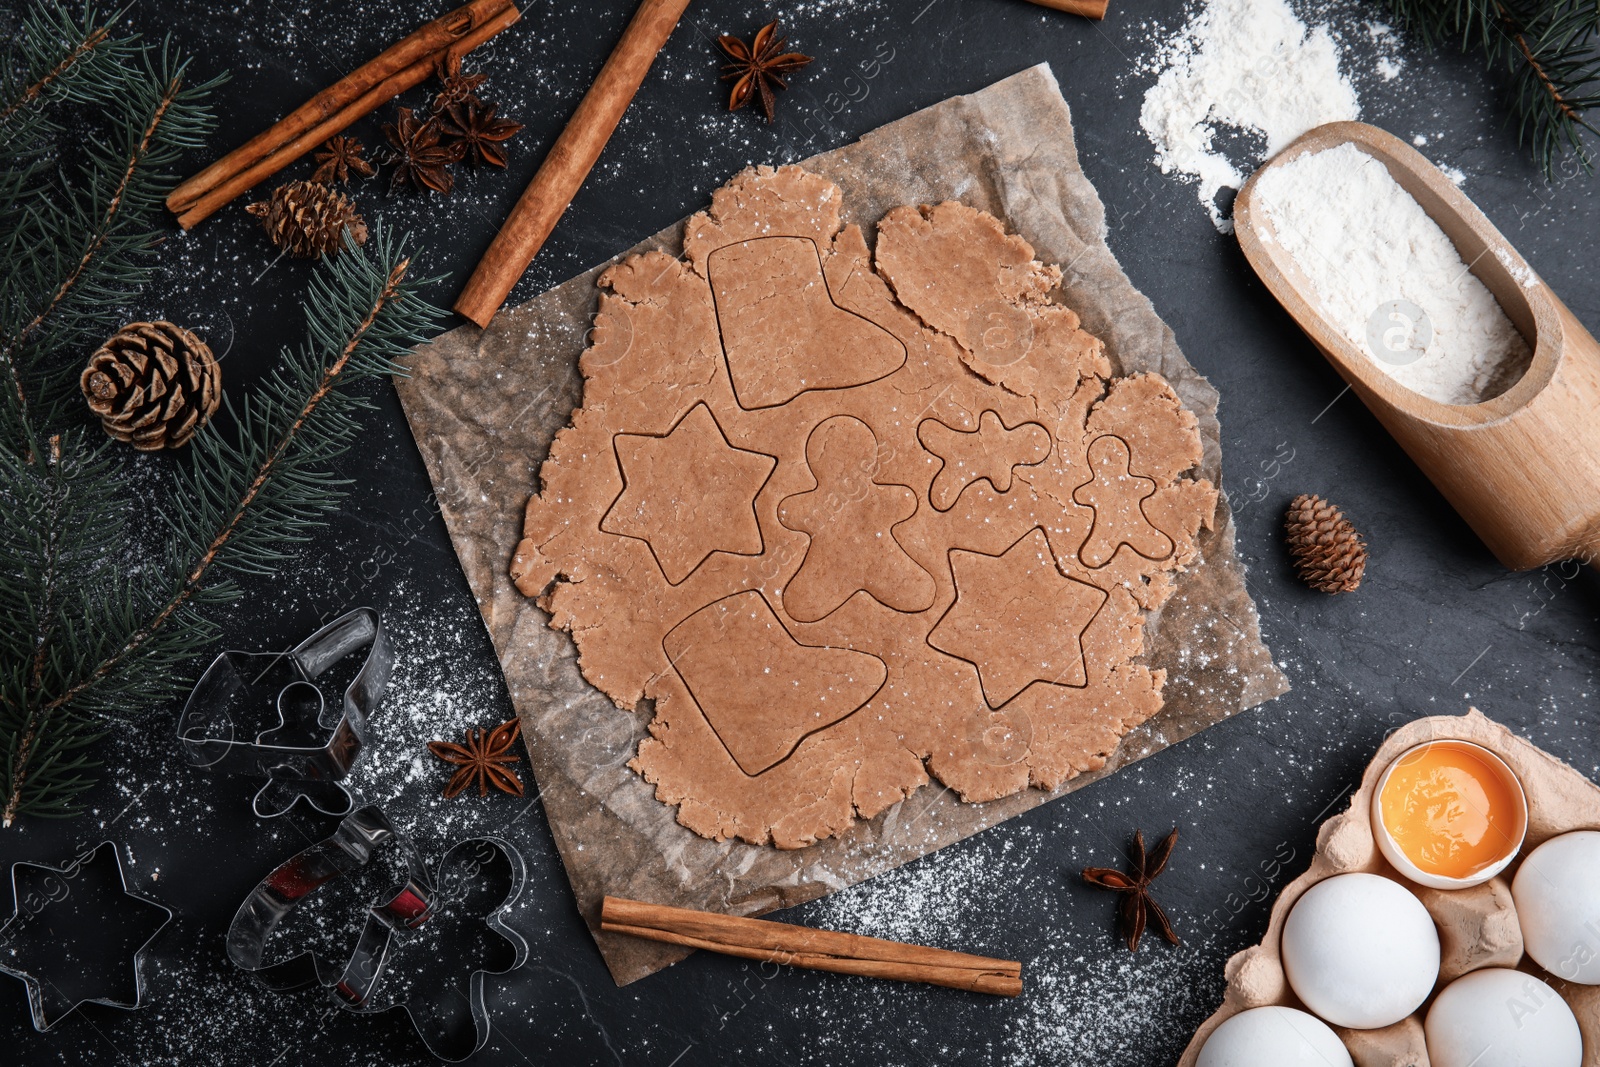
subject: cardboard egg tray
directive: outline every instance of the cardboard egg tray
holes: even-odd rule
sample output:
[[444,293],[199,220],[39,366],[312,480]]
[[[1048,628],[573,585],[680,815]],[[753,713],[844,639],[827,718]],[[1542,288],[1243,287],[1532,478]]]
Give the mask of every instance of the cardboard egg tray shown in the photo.
[[[1299,897],[1316,882],[1341,873],[1362,872],[1393,878],[1416,894],[1435,920],[1441,940],[1441,972],[1434,994],[1463,974],[1486,967],[1513,967],[1544,979],[1568,1002],[1577,1018],[1584,1042],[1583,1067],[1600,1067],[1600,986],[1577,985],[1547,973],[1525,954],[1510,887],[1522,857],[1548,839],[1573,830],[1600,830],[1600,788],[1574,769],[1473,709],[1463,716],[1434,716],[1413,721],[1390,736],[1374,755],[1347,810],[1324,821],[1318,833],[1315,854],[1308,870],[1284,888],[1273,907],[1268,931],[1261,943],[1235,954],[1226,965],[1227,988],[1222,1006],[1199,1027],[1179,1062],[1179,1067],[1193,1067],[1208,1036],[1228,1017],[1254,1007],[1277,1005],[1307,1010],[1288,985],[1280,956],[1280,936],[1286,918]],[[1526,840],[1516,860],[1500,875],[1472,889],[1448,891],[1428,889],[1404,879],[1383,857],[1372,834],[1371,807],[1378,778],[1399,753],[1419,744],[1444,738],[1474,742],[1498,754],[1520,779],[1530,808]],[[1358,1067],[1429,1067],[1422,1026],[1432,997],[1417,1012],[1391,1027],[1373,1030],[1336,1029]]]

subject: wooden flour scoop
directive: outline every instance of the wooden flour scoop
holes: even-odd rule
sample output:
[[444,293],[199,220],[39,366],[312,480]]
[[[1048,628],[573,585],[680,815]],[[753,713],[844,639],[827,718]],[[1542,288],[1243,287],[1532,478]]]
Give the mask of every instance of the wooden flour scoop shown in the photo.
[[[1422,155],[1390,134],[1360,122],[1335,122],[1310,130],[1253,175],[1236,198],[1234,213],[1240,245],[1259,276],[1368,407],[1506,567],[1519,571],[1574,557],[1600,566],[1600,345],[1478,209],[1450,180]],[[1399,384],[1319,311],[1311,284],[1277,240],[1269,213],[1255,209],[1252,193],[1261,173],[1305,153],[1321,151],[1347,142],[1379,160],[1451,239],[1464,262],[1493,295],[1534,352],[1527,372],[1509,390],[1482,403],[1458,406],[1439,403]]]

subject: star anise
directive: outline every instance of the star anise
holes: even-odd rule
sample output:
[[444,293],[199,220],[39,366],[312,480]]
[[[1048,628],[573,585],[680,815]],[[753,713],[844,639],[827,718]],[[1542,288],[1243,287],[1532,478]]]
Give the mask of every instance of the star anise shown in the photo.
[[503,792],[519,796],[524,795],[524,785],[516,773],[503,765],[517,763],[520,758],[512,748],[520,733],[520,721],[513,719],[492,729],[473,728],[468,731],[465,745],[439,741],[429,742],[427,747],[432,754],[457,768],[443,790],[444,798],[453,798],[475,783],[479,789],[480,797],[486,796],[490,785]]
[[351,172],[363,177],[372,177],[376,169],[363,157],[363,145],[358,139],[339,135],[329,139],[313,154],[317,165],[311,180],[320,184],[347,183]]
[[719,46],[735,61],[724,66],[722,80],[734,80],[729,102],[729,111],[739,110],[756,95],[769,123],[773,121],[775,113],[775,90],[788,87],[782,76],[800,69],[812,62],[812,58],[796,52],[784,53],[785,38],[777,36],[778,23],[774,21],[760,29],[750,44],[728,34],[718,37]]
[[461,69],[461,56],[452,50],[435,64],[435,74],[442,86],[431,104],[434,115],[442,114],[452,107],[465,103],[482,104],[475,92],[487,81],[487,76],[480,73],[464,74]]
[[460,161],[464,150],[460,145],[441,145],[441,128],[436,120],[420,120],[410,108],[400,107],[397,122],[384,124],[383,131],[392,148],[388,159],[395,167],[391,180],[393,189],[408,185],[418,190],[428,189],[447,194],[453,187],[453,178],[447,169],[448,165]]
[[1130,875],[1111,868],[1087,868],[1081,873],[1084,880],[1092,885],[1116,891],[1122,895],[1118,910],[1120,926],[1130,951],[1136,951],[1148,919],[1167,941],[1177,946],[1180,942],[1167,916],[1150,895],[1151,884],[1163,870],[1176,845],[1179,831],[1175,828],[1147,857],[1142,832],[1136,831],[1129,853],[1132,870]]
[[505,150],[500,144],[521,130],[523,125],[512,120],[496,117],[497,104],[482,105],[470,102],[449,108],[441,129],[451,144],[461,146],[467,159],[475,165],[486,163],[503,168],[508,165]]

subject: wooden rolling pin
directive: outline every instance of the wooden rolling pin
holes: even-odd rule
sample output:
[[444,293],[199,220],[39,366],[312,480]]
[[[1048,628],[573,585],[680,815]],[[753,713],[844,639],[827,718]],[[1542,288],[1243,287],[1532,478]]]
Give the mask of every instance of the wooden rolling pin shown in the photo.
[[550,234],[592,168],[690,0],[643,0],[608,60],[466,284],[453,308],[480,327],[488,324]]
[[601,930],[736,956],[812,969],[922,983],[1011,997],[1022,993],[1021,963],[851,934],[763,920],[718,914],[606,896],[602,903]]
[[[1600,345],[1462,191],[1416,150],[1382,129],[1356,122],[1334,122],[1309,131],[1260,169],[1243,186],[1233,206],[1238,240],[1256,272],[1355,392],[1505,566],[1518,571],[1572,559],[1600,566]],[[1269,212],[1257,209],[1252,195],[1261,174],[1299,156],[1349,143],[1377,159],[1440,227],[1533,349],[1532,362],[1522,378],[1505,393],[1474,405],[1446,405],[1404,387],[1364,354],[1319,309],[1309,284],[1276,237]]]

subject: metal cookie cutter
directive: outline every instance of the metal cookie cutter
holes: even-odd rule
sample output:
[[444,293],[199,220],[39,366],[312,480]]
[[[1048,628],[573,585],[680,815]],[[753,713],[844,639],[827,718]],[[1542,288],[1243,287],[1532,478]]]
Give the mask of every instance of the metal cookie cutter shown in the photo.
[[[389,929],[419,924],[426,918],[433,891],[429,875],[413,847],[377,806],[365,805],[343,818],[333,835],[288,859],[258,884],[238,910],[226,935],[229,959],[273,990],[287,991],[315,984],[334,989],[347,988],[358,1002],[381,971],[388,944],[387,932],[373,929],[374,920]],[[287,914],[326,883],[352,875],[369,864],[385,846],[396,850],[408,874],[405,883],[390,892],[389,899],[371,908],[367,926],[350,961],[340,965],[309,949],[276,963],[265,963],[266,944]]]
[[[189,696],[177,727],[179,744],[190,764],[236,774],[263,775],[269,779],[252,801],[257,816],[282,815],[301,796],[322,812],[343,817],[355,804],[342,782],[369,738],[369,719],[379,704],[393,665],[393,652],[377,611],[363,606],[328,623],[286,653],[222,652],[209,666]],[[366,656],[345,688],[341,706],[331,708],[315,680],[362,648]],[[241,722],[264,724],[255,735],[240,739]]]
[[[520,854],[508,843],[494,838],[470,839],[451,848],[441,862],[438,881],[432,879],[413,847],[377,806],[367,804],[348,815],[331,837],[299,853],[273,871],[254,889],[235,915],[226,940],[230,959],[272,989],[282,991],[316,985],[329,990],[342,1008],[367,1014],[403,1008],[429,1050],[441,1060],[464,1060],[487,1042],[491,1027],[484,986],[486,975],[504,973],[525,963],[528,946],[504,919],[525,883],[525,868]],[[360,872],[387,846],[398,852],[406,878],[367,910],[363,927],[348,958],[341,964],[309,949],[277,962],[266,962],[267,944],[289,912],[331,881]]]
[[34,1029],[45,1033],[85,1002],[129,1010],[141,1007],[144,989],[140,965],[143,952],[172,918],[172,910],[129,889],[117,844],[108,840],[60,868],[32,862],[14,862],[10,875],[15,902],[13,915],[0,929],[0,970],[25,982]]
[[423,1042],[438,1059],[454,1062],[467,1058],[486,1045],[493,1027],[486,995],[486,978],[522,967],[528,956],[528,945],[505,918],[522,892],[526,875],[522,856],[510,843],[492,836],[462,840],[447,851],[439,866],[435,897],[424,926],[394,939],[381,980],[358,1010],[375,1013],[397,1008],[405,1011]]

